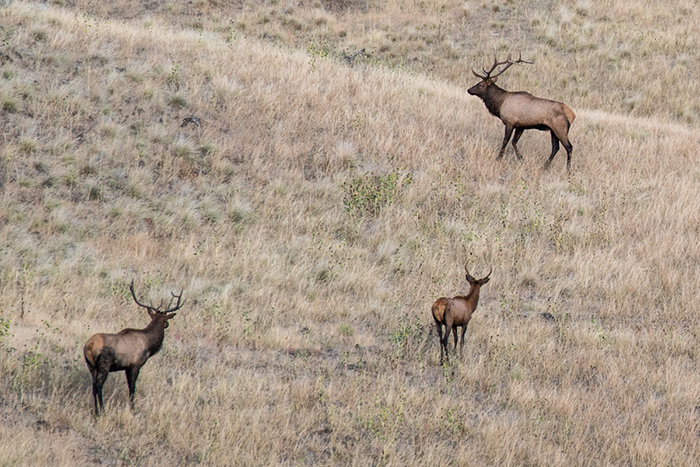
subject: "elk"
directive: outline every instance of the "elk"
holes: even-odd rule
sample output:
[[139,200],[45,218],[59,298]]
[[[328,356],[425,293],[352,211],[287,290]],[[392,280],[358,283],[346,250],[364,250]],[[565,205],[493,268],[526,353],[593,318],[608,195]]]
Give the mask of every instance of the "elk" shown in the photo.
[[[89,338],[84,347],[84,357],[92,378],[92,388],[96,415],[104,410],[102,390],[105,382],[110,372],[125,371],[128,385],[131,409],[134,409],[135,384],[141,368],[147,360],[161,349],[164,338],[164,331],[169,325],[168,321],[175,317],[176,313],[184,304],[181,300],[182,292],[178,295],[171,292],[172,297],[167,309],[162,310],[163,302],[157,307],[141,304],[135,296],[133,279],[130,286],[131,294],[137,305],[146,309],[151,319],[150,323],[143,329],[124,329],[116,334],[98,333]],[[174,299],[177,299],[176,306],[170,307]]]
[[[443,360],[443,351],[449,362],[448,349],[448,341],[451,330],[454,337],[454,349],[456,353],[458,337],[457,334],[457,327],[461,327],[461,337],[460,352],[463,348],[465,335],[468,323],[478,304],[480,289],[483,285],[489,282],[492,269],[492,267],[487,275],[481,279],[474,278],[469,272],[465,263],[466,280],[470,285],[470,291],[464,296],[456,296],[452,298],[442,297],[436,300],[432,306],[432,313],[437,329],[441,350],[440,363],[442,366]],[[444,337],[442,327],[446,327]]]
[[[495,54],[494,63],[487,72],[482,66],[483,75],[478,73],[472,67],[472,73],[482,81],[468,89],[468,93],[482,99],[489,112],[500,119],[505,126],[505,134],[497,160],[502,157],[513,132],[512,146],[518,159],[523,160],[516,145],[524,130],[535,129],[542,131],[550,131],[551,135],[552,149],[551,155],[545,164],[545,170],[549,167],[559,148],[560,141],[567,152],[567,171],[570,171],[572,147],[568,137],[569,128],[575,118],[575,113],[565,104],[555,101],[536,97],[524,91],[516,92],[509,92],[496,85],[497,78],[514,64],[531,63],[522,59],[520,53],[518,60],[512,61],[510,54],[505,61],[499,61]],[[498,72],[492,75],[497,68]]]

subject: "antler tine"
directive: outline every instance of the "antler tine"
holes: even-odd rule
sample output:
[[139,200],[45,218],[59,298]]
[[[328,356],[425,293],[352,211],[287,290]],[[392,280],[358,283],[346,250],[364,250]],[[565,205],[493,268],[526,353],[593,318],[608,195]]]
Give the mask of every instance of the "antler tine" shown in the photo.
[[514,63],[521,63],[532,64],[535,62],[531,61],[527,61],[522,59],[521,55],[521,51],[519,51],[519,57],[517,61]]
[[[179,309],[183,306],[185,302],[183,300],[181,304],[181,301],[182,295],[184,291],[185,290],[181,291],[179,295],[177,295],[173,292],[171,290],[171,294],[173,298],[177,298],[177,301],[175,307],[164,310],[160,313],[168,313],[173,312]],[[172,298],[171,300],[170,304],[171,302],[172,304]]]
[[517,61],[513,61],[510,53],[507,59],[503,62],[498,63],[497,67],[501,65],[506,65],[504,68],[500,69],[497,74],[491,77],[492,78],[498,77],[514,64],[518,64],[525,63],[530,64],[534,63],[522,59],[521,52],[519,52],[519,57]]
[[[487,77],[488,76],[483,76],[479,74],[475,71],[473,69],[473,65],[471,68],[472,73],[478,78],[482,79],[486,79]],[[483,71],[483,66],[482,69]],[[484,72],[485,74],[485,69]]]
[[515,63],[511,61],[506,61],[498,64],[499,66],[502,65],[506,65],[502,68],[499,68],[498,73],[497,73],[493,76],[491,76],[491,78],[495,78],[499,76],[503,73],[511,66]]
[[490,277],[490,276],[492,272],[492,267],[491,265],[489,273],[484,277],[486,278]]
[[[505,61],[500,61],[498,60],[496,51],[494,49],[494,63],[488,71],[482,66],[483,76],[477,73],[471,68],[474,75],[481,79],[495,78],[504,72],[514,63],[519,63],[517,62],[513,62],[510,53]],[[495,70],[502,65],[506,65],[504,69],[499,69],[497,74],[493,76],[490,75]]]
[[152,311],[158,311],[151,305],[151,306],[140,303],[136,297],[134,289],[134,280],[133,278],[129,287],[130,290],[133,298],[136,304],[142,307]]

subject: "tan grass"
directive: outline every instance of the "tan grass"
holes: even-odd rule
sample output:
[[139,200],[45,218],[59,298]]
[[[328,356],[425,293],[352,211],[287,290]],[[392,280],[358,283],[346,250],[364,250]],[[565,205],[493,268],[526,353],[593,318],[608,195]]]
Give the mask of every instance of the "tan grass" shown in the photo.
[[[243,5],[239,13],[212,2],[163,4],[144,19],[139,2],[76,2],[66,7],[17,2],[0,11],[6,40],[0,99],[17,102],[13,111],[2,113],[2,157],[8,173],[0,205],[0,465],[300,465],[523,465],[696,464],[699,398],[697,293],[699,281],[697,113],[692,77],[697,70],[692,1],[673,10],[660,2],[568,2],[548,16],[539,14],[550,2],[418,2]],[[525,161],[495,160],[503,126],[465,91],[469,61],[490,60],[495,27],[499,49],[520,47],[538,58],[536,66],[509,70],[504,85],[567,101],[575,110],[573,174],[567,177],[561,153],[548,173],[540,169],[549,151],[549,135],[528,131],[521,141]],[[132,302],[126,287],[131,279],[155,302],[184,287],[187,303],[167,331],[164,349],[145,366],[138,381],[135,413],[129,411],[123,374],[112,374],[105,388],[106,414],[95,420],[81,345],[92,333],[146,325],[146,317]],[[467,260],[474,275],[495,268],[468,331],[465,351],[450,367],[438,367],[439,350],[428,308],[435,298],[465,291],[462,268]],[[348,64],[341,51],[370,46],[370,57]],[[180,124],[195,115],[202,126]],[[644,24],[650,37],[631,27]]]

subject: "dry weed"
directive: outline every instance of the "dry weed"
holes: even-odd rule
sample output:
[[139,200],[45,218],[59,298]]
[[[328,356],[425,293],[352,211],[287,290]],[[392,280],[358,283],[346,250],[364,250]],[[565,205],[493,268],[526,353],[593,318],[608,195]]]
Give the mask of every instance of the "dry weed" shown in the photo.
[[[673,465],[698,463],[699,397],[697,291],[700,287],[697,132],[695,3],[670,8],[665,2],[568,2],[559,10],[550,2],[321,2],[307,6],[294,2],[241,2],[240,9],[214,1],[159,3],[144,17],[145,2],[75,2],[64,5],[15,2],[0,10],[1,113],[0,297],[0,464],[15,465],[350,465],[527,465]],[[490,60],[494,31],[498,50],[520,48],[538,64],[509,70],[505,86],[563,100],[578,113],[571,132],[574,172],[567,178],[561,153],[548,173],[540,169],[549,152],[549,135],[534,132],[521,139],[522,164],[509,151],[503,161],[495,160],[503,126],[465,93],[469,61]],[[167,331],[164,348],[140,373],[135,412],[129,411],[123,375],[113,373],[105,387],[106,414],[93,419],[89,377],[81,348],[91,333],[146,325],[145,314],[132,303],[126,286],[134,277],[154,301],[184,287],[187,303]],[[495,269],[467,333],[465,351],[452,366],[442,367],[429,309],[435,298],[466,290],[461,270],[466,260],[474,273]],[[364,47],[368,52],[350,63],[345,57]]]

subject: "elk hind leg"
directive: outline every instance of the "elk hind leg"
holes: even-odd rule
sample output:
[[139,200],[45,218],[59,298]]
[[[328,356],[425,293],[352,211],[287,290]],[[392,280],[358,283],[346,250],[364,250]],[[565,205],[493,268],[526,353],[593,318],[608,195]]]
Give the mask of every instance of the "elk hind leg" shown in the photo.
[[[115,357],[113,349],[104,349],[96,359],[96,365],[95,370],[96,376],[93,380],[93,397],[95,400],[95,404],[96,414],[99,414],[100,411],[104,411],[103,394],[103,387],[109,375],[110,369],[114,361]],[[99,411],[97,405],[98,401],[99,403]]]
[[443,340],[442,325],[436,318],[435,321],[439,340],[440,350],[440,364],[442,364],[444,356],[443,347]]
[[545,164],[545,169],[549,168],[555,156],[558,151],[560,146],[559,142],[559,138],[556,136],[554,131],[550,129],[552,145],[552,150],[551,154],[549,158]]
[[96,383],[98,379],[98,373],[96,369],[90,362],[86,357],[86,362],[91,375],[92,385],[92,390],[93,398],[95,409],[95,413],[99,414],[98,405],[97,386]]
[[453,319],[446,314],[445,317],[445,332],[443,342],[442,344],[445,352],[445,356],[449,363],[448,347],[448,343],[449,337],[453,329]]
[[568,134],[564,133],[557,136],[561,143],[564,147],[567,153],[567,171],[570,172],[571,160],[573,146],[572,145],[568,138]]

